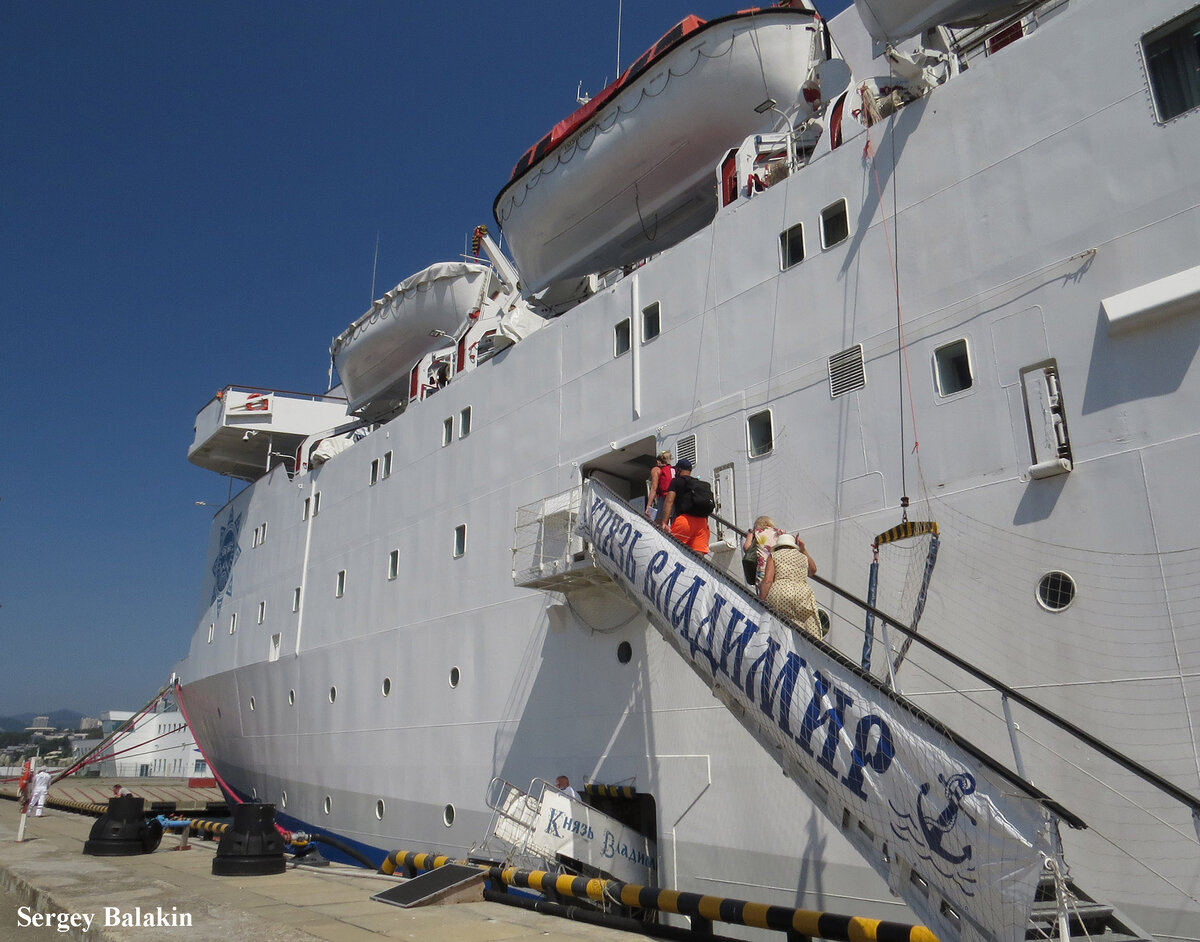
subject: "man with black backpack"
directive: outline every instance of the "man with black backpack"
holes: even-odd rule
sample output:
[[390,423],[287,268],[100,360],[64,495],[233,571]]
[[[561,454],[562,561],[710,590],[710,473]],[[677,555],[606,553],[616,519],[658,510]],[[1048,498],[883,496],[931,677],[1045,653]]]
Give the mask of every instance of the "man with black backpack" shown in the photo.
[[715,502],[710,483],[692,477],[692,463],[686,459],[680,459],[675,466],[676,473],[666,494],[659,526],[694,551],[702,555],[708,555],[710,529],[707,518],[715,509]]

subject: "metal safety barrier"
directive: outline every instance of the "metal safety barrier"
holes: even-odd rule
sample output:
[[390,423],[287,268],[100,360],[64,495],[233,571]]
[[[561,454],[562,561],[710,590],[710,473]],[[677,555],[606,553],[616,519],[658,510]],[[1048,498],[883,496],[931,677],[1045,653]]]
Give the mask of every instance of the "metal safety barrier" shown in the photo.
[[790,940],[822,938],[834,942],[938,942],[938,937],[926,927],[862,917],[794,908],[625,883],[613,880],[482,865],[431,853],[395,851],[380,866],[380,873],[393,874],[397,869],[426,870],[450,864],[473,865],[487,870],[490,880],[509,886],[532,889],[560,897],[612,902],[625,907],[675,914],[689,918],[693,932],[711,935],[713,923],[718,922],[786,932]]

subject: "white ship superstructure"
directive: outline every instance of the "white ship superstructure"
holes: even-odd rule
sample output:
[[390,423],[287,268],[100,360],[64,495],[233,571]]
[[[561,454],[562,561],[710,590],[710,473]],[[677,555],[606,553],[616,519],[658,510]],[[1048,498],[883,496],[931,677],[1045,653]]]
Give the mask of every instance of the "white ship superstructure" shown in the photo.
[[[875,605],[945,650],[977,673],[877,622],[867,665],[863,608],[823,583],[815,588],[830,630],[820,651],[939,723],[1024,783],[1004,797],[1044,795],[1087,829],[1061,828],[1071,880],[1160,939],[1200,938],[1200,842],[1188,796],[1200,796],[1200,512],[1195,480],[1200,463],[1200,183],[1200,9],[1187,0],[1068,0],[989,14],[978,4],[860,4],[868,30],[853,9],[826,23],[800,7],[764,11],[763,30],[804,32],[803,55],[781,57],[790,90],[742,88],[717,110],[679,100],[697,126],[741,115],[681,197],[661,171],[678,151],[675,124],[634,124],[644,156],[623,149],[608,203],[593,217],[530,202],[528,222],[504,209],[521,173],[496,198],[515,269],[479,230],[480,257],[407,279],[336,339],[344,385],[317,397],[231,386],[201,412],[191,460],[251,482],[214,516],[198,627],[180,669],[182,703],[214,770],[243,798],[274,802],[283,820],[333,832],[376,853],[403,848],[466,854],[490,832],[489,783],[554,779],[633,786],[663,886],[911,921],[885,859],[868,866],[851,817],[828,813],[716,680],[693,672],[635,588],[612,579],[576,526],[580,485],[590,478],[639,511],[655,453],[687,457],[719,495],[708,570],[741,583],[741,530],[764,512],[802,537],[826,582],[865,599],[875,572]],[[754,12],[684,31],[645,62],[647,74],[721,33],[706,57],[756,49]],[[524,164],[529,178],[592,130],[589,122],[619,120],[623,94],[645,95],[635,67],[627,82]],[[642,239],[661,210],[664,235],[630,254],[625,200],[643,177],[663,202],[632,203]],[[1020,705],[1025,696],[1152,774],[1115,763]],[[904,519],[938,522],[937,560],[923,542],[871,545]],[[1011,938],[1016,928],[963,923],[960,938]],[[665,216],[700,199],[709,203],[672,229]],[[523,281],[522,253],[538,273]]]

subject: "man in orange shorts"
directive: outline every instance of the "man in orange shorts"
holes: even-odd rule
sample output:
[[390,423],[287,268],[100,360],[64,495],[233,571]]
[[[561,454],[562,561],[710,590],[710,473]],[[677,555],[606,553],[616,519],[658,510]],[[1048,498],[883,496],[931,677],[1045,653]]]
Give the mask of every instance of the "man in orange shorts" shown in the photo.
[[662,515],[658,523],[661,529],[668,532],[690,549],[702,555],[708,555],[710,531],[707,514],[703,515],[688,513],[692,508],[692,463],[686,459],[681,459],[675,466],[676,473],[665,496]]

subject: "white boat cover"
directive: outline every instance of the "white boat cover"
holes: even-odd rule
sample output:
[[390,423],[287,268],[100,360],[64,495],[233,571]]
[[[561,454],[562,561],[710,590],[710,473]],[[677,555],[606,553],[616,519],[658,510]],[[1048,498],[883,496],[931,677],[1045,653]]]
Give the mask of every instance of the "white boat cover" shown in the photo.
[[940,25],[977,25],[999,19],[1027,4],[1014,3],[1010,0],[855,0],[855,7],[868,32],[875,39],[882,42],[895,43],[916,35],[929,28]]

